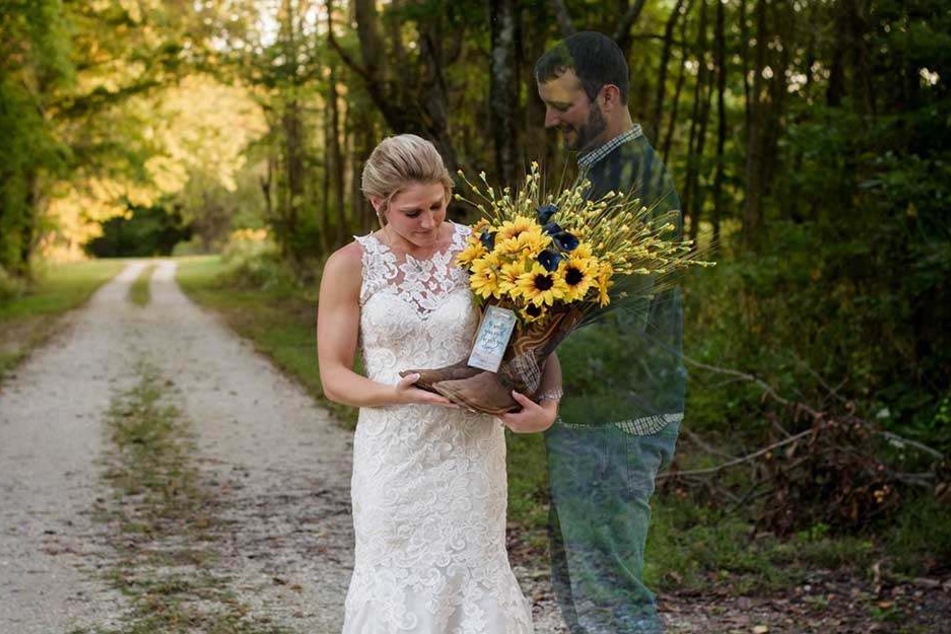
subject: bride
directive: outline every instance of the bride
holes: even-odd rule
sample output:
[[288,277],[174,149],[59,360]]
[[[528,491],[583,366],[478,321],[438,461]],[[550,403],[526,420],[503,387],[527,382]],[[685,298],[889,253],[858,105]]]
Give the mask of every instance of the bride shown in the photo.
[[[362,174],[362,189],[379,216],[382,228],[341,248],[327,260],[320,289],[317,330],[321,382],[327,398],[361,408],[354,439],[352,502],[356,540],[355,564],[345,605],[344,634],[426,633],[431,634],[520,634],[532,632],[531,610],[508,564],[505,542],[507,490],[503,425],[518,433],[546,430],[556,417],[557,398],[536,403],[519,393],[514,396],[523,409],[498,419],[461,410],[442,397],[415,387],[418,374],[399,379],[399,370],[416,367],[441,367],[468,357],[479,318],[464,272],[453,265],[454,256],[463,248],[469,228],[444,220],[453,184],[433,144],[410,134],[385,139],[374,149]],[[554,357],[547,363],[541,391],[557,396],[561,372]],[[365,377],[353,370],[357,346],[362,348]]]

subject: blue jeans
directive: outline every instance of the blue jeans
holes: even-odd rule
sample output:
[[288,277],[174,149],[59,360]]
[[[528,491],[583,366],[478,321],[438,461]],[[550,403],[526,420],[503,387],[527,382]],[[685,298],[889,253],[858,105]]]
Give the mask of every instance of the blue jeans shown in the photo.
[[553,584],[562,612],[572,634],[655,634],[663,631],[654,596],[642,581],[644,552],[651,514],[650,499],[654,491],[656,474],[672,461],[680,424],[674,421],[653,435],[632,435],[614,425],[567,426],[557,422],[546,434],[551,494],[549,534],[551,543]]

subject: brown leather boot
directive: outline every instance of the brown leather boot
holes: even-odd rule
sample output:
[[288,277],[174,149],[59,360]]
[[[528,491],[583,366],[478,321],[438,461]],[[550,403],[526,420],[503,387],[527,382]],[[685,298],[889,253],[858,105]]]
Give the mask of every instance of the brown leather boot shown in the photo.
[[478,369],[478,374],[467,378],[441,381],[433,385],[436,391],[450,400],[472,411],[478,411],[494,415],[499,415],[520,409],[519,404],[512,398],[511,393],[512,388],[503,383],[499,374]]
[[414,385],[422,389],[432,392],[439,393],[433,388],[434,384],[443,381],[464,379],[475,375],[484,371],[477,368],[473,368],[467,365],[467,360],[465,359],[455,364],[435,369],[420,369],[404,370],[399,373],[401,377],[405,377],[411,374],[417,373],[421,376]]

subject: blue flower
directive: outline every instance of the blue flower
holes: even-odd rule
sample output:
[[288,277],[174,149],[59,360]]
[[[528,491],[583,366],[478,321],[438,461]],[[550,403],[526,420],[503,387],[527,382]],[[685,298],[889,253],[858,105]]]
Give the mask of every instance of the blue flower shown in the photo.
[[491,252],[494,248],[495,238],[495,234],[484,229],[480,236],[480,241],[485,248]]
[[549,250],[543,250],[538,257],[538,262],[549,272],[553,272],[557,269],[559,264],[562,259],[562,256],[556,252]]
[[562,251],[569,252],[577,248],[579,241],[577,237],[567,232],[562,232],[558,234],[551,237],[555,243]]
[[548,223],[552,216],[556,213],[558,209],[556,205],[552,203],[550,203],[536,208],[538,220],[540,224],[544,225]]
[[543,231],[550,236],[557,247],[562,251],[569,252],[575,249],[579,245],[579,240],[573,235],[564,230],[557,223],[551,222],[543,226]]

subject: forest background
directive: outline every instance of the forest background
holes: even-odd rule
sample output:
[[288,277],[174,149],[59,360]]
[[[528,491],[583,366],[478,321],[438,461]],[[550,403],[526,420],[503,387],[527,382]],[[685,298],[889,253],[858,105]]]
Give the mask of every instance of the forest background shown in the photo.
[[[691,379],[681,459],[660,485],[667,498],[683,505],[682,530],[740,519],[739,533],[814,541],[829,535],[894,546],[907,556],[895,568],[913,574],[945,570],[951,558],[947,451],[951,450],[951,216],[947,207],[951,193],[951,9],[941,0],[456,0],[324,0],[0,0],[0,303],[30,294],[47,262],[91,257],[224,253],[217,285],[262,298],[276,290],[306,307],[297,317],[312,334],[313,302],[324,258],[375,221],[359,191],[359,175],[370,149],[387,134],[410,131],[434,140],[451,171],[486,172],[490,182],[515,185],[535,159],[557,180],[572,168],[556,134],[543,130],[544,109],[535,91],[531,67],[546,48],[574,29],[610,33],[626,53],[632,72],[630,110],[671,169],[680,192],[687,231],[719,264],[683,281],[687,307],[685,347]],[[516,487],[515,516],[540,523],[544,486]],[[714,545],[702,542],[674,557],[703,556]],[[472,220],[470,210],[453,206],[456,219]],[[514,456],[538,451],[513,444]]]

